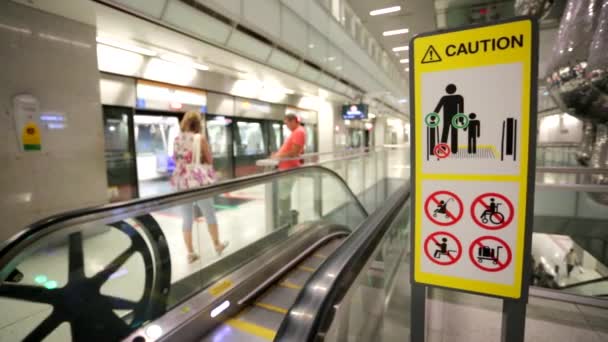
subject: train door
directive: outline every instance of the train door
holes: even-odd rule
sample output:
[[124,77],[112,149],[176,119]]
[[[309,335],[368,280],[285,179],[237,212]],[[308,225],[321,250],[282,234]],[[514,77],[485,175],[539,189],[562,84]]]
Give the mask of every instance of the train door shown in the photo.
[[267,158],[269,154],[264,132],[264,126],[261,120],[236,119],[233,128],[233,150],[235,169],[235,177],[241,177],[253,174],[257,172],[256,160]]
[[234,178],[234,161],[232,149],[232,132],[233,120],[224,116],[206,115],[206,125],[207,135],[212,154],[213,155],[214,167],[218,173],[220,179],[229,179]]
[[103,113],[105,144],[105,154],[108,188],[111,202],[122,201],[137,198],[138,194],[137,169],[136,170],[134,139],[132,108],[115,106],[109,106],[103,105]]
[[134,116],[134,126],[135,146],[137,166],[137,177],[140,197],[147,197],[172,192],[169,180],[175,166],[173,158],[173,142],[180,132],[180,127],[179,123],[183,113],[138,110]]

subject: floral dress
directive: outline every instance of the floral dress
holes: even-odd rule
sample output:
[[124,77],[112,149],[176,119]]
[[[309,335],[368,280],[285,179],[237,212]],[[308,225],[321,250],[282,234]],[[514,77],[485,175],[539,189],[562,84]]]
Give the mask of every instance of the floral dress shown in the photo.
[[[200,161],[200,136],[198,137],[192,132],[182,133],[176,137],[174,144],[174,152],[175,168],[171,178],[171,185],[178,190],[185,190],[207,185],[214,183],[216,179],[216,174],[211,164],[202,164]],[[193,150],[196,139],[198,151]]]

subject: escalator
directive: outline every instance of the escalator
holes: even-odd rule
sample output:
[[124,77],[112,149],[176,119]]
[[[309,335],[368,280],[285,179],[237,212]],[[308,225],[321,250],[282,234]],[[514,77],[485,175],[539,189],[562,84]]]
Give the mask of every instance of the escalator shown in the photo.
[[285,316],[295,301],[298,295],[310,277],[318,268],[337,248],[342,242],[344,238],[336,238],[311,251],[304,260],[299,263],[265,291],[252,301],[252,304],[239,312],[235,317],[227,319],[206,336],[201,341],[242,341],[273,340]]
[[[324,167],[310,166],[292,170],[260,175],[218,184],[203,189],[73,211],[42,220],[28,227],[0,247],[0,340],[23,341],[145,341],[168,340],[239,341],[272,340],[293,312],[292,307],[305,293],[326,291],[321,287],[310,287],[310,279],[358,234],[375,229],[366,210],[338,175]],[[226,209],[216,206],[222,228],[229,222],[236,233],[232,236],[231,250],[220,258],[205,253],[205,233],[195,231],[199,235],[202,264],[189,265],[184,262],[184,248],[180,233],[179,207],[188,207],[202,199],[247,197],[264,197],[252,199],[237,208]],[[276,185],[288,179],[294,183],[292,205],[300,211],[298,224],[282,225],[276,214]],[[405,245],[405,221],[399,225],[400,233],[392,232],[386,241],[394,245],[382,251],[400,257]],[[399,189],[398,208],[404,208],[406,189]]]

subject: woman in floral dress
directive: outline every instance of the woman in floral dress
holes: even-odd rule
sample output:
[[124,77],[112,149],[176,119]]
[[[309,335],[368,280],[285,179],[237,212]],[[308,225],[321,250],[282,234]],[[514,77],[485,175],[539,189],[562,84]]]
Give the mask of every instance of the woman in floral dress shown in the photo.
[[[209,185],[215,182],[216,176],[213,166],[213,161],[208,142],[202,135],[201,116],[199,112],[189,111],[184,116],[181,122],[181,133],[176,138],[174,144],[174,157],[176,165],[171,180],[172,186],[179,191]],[[212,198],[206,198],[183,206],[183,223],[182,228],[184,241],[188,252],[188,262],[192,263],[199,259],[199,255],[194,252],[192,238],[193,212],[197,207],[206,219],[208,229],[216,252],[219,256],[229,244],[225,242],[220,242],[218,225]]]

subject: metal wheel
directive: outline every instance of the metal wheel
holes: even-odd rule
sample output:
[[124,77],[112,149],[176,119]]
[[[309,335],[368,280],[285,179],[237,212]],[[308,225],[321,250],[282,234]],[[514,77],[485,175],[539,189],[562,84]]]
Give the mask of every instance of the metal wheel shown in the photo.
[[[128,223],[121,221],[111,225],[112,228],[120,231],[130,239],[130,246],[121,252],[98,272],[91,277],[85,275],[82,230],[67,235],[68,263],[68,281],[63,288],[49,289],[41,286],[27,285],[5,282],[0,285],[0,297],[51,305],[53,308],[51,314],[38,325],[25,337],[23,341],[41,341],[65,322],[69,322],[73,341],[118,340],[150,318],[151,306],[154,299],[155,279],[158,275],[155,271],[153,252],[140,232]],[[142,257],[145,270],[143,295],[137,302],[123,298],[101,294],[101,287],[136,253]],[[130,310],[130,324],[117,315],[114,310]]]

